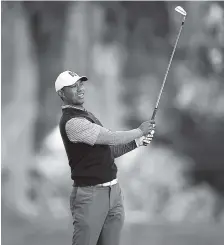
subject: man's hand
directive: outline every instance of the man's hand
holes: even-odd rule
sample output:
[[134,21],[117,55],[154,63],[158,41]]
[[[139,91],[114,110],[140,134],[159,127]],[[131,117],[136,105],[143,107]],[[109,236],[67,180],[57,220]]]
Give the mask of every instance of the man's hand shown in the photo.
[[149,120],[144,122],[138,127],[142,132],[144,134],[141,134],[145,136],[149,134],[150,134],[151,131],[155,129],[155,121],[153,120]]
[[150,132],[151,133],[146,136],[143,136],[142,145],[146,146],[152,142],[150,141],[152,141],[154,136],[155,130],[153,130]]
[[153,139],[155,131],[156,130],[151,130],[150,134],[146,135],[148,136],[143,136],[135,140],[137,147],[142,146],[146,146],[150,144]]

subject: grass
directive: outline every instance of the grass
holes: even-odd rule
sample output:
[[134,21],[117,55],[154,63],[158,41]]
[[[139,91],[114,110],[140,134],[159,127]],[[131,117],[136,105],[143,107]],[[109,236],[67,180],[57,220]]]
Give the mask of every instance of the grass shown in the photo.
[[[218,224],[205,224],[201,225],[191,224],[180,224],[176,225],[164,224],[157,225],[147,224],[134,224],[124,226],[121,245],[165,245],[224,245],[224,225]],[[2,209],[2,245],[66,245],[71,244],[72,234],[72,225],[69,219],[65,223],[61,223],[58,221],[48,222],[48,226],[45,222],[45,226],[41,226],[34,222],[30,222],[23,218],[4,208]]]

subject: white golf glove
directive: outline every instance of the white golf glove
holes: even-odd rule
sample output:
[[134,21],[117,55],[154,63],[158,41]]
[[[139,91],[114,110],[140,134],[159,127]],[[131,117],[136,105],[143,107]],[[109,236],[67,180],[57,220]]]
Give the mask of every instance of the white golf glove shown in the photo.
[[156,130],[152,130],[147,136],[143,136],[139,138],[135,139],[135,140],[137,147],[144,146],[148,146],[146,145],[150,144],[153,139],[155,131]]

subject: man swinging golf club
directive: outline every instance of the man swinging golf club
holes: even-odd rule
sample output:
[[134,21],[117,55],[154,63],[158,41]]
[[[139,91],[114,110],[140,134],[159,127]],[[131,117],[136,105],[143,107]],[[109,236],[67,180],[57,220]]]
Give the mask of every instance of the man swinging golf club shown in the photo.
[[150,143],[153,137],[155,126],[155,118],[161,96],[171,64],[184,23],[187,13],[182,7],[179,6],[174,9],[183,16],[182,22],[173,50],[163,81],[155,107],[150,121],[143,122],[138,128],[128,131],[119,131],[113,132],[103,127],[99,120],[91,113],[83,108],[85,88],[83,83],[88,80],[86,76],[80,77],[75,73],[70,71],[66,71],[60,74],[55,83],[56,91],[63,101],[62,112],[62,116],[60,122],[60,131],[71,169],[71,177],[74,182],[72,192],[70,198],[70,207],[73,218],[74,231],[73,234],[73,245],[118,245],[119,243],[121,230],[124,222],[124,210],[122,194],[117,178],[117,168],[114,159],[142,145],[146,145]]
[[71,171],[71,178],[74,182],[72,192],[70,198],[70,207],[73,218],[74,231],[72,245],[118,245],[121,231],[124,221],[124,210],[122,194],[117,177],[117,167],[114,161],[115,159],[136,148],[143,145],[143,141],[148,145],[154,136],[143,137],[155,131],[155,122],[151,120],[142,123],[138,128],[127,131],[117,131],[113,132],[105,128],[95,116],[83,107],[85,90],[84,82],[88,80],[85,76],[80,77],[76,73],[69,71],[65,71],[60,74],[55,83],[55,87],[56,91],[63,101],[62,110],[62,116],[59,125],[61,135],[67,155]]

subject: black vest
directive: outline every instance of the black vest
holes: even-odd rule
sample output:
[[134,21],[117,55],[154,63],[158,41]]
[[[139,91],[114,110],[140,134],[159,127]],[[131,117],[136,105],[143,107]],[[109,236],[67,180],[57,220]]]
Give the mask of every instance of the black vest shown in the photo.
[[85,186],[94,185],[110,181],[116,178],[117,171],[117,167],[114,162],[114,158],[112,155],[111,150],[109,145],[93,145],[93,146],[83,143],[74,143],[69,140],[66,133],[65,128],[66,122],[72,118],[79,117],[85,118],[93,123],[103,126],[100,122],[93,114],[80,110],[72,108],[66,108],[61,110],[63,113],[59,124],[61,136],[64,144],[68,159],[71,170],[71,178],[77,186]]

